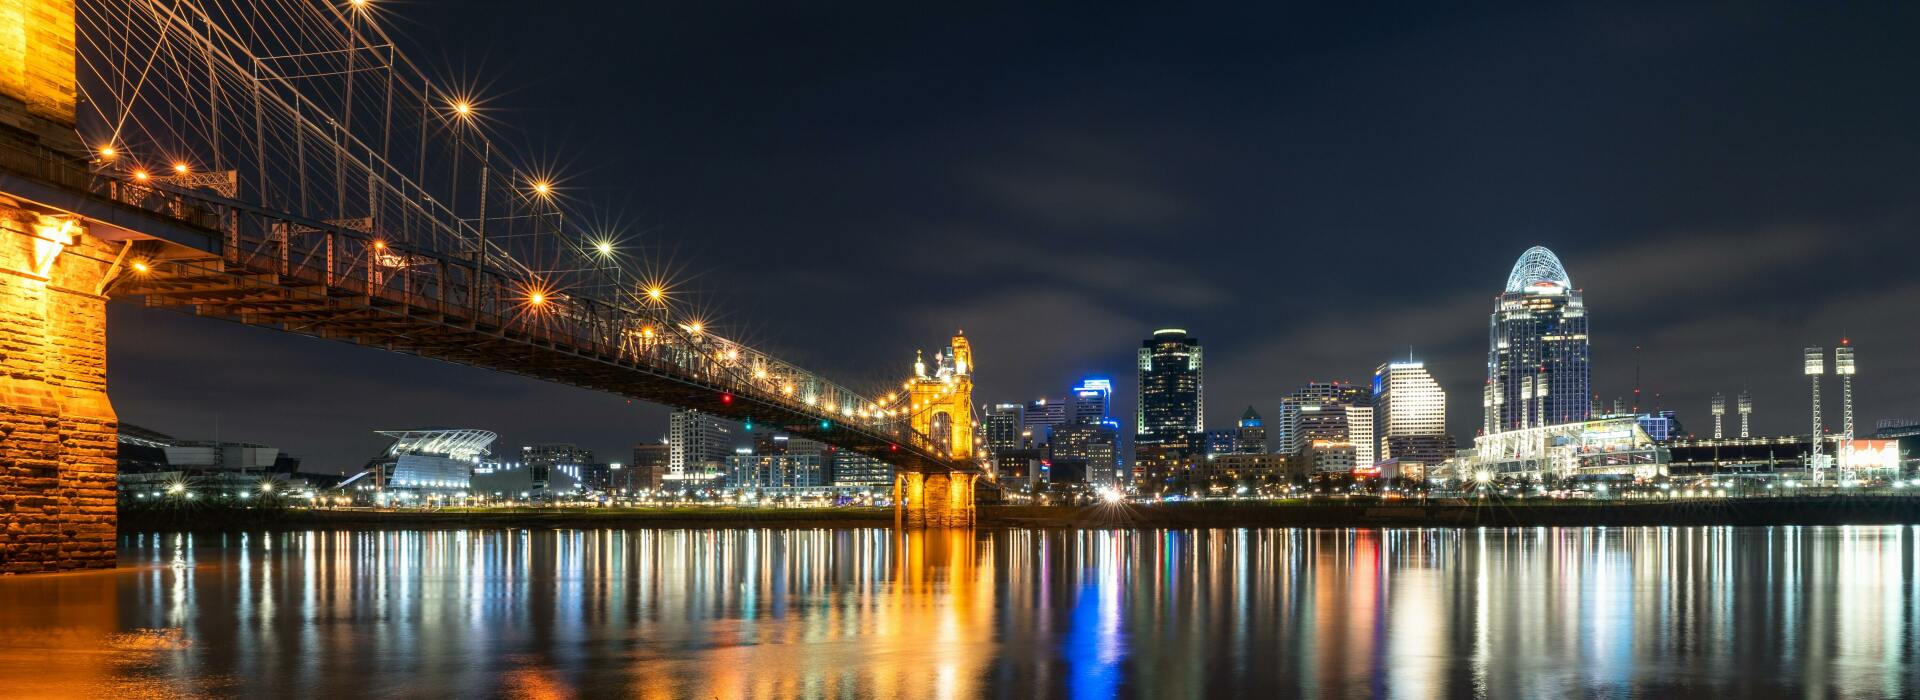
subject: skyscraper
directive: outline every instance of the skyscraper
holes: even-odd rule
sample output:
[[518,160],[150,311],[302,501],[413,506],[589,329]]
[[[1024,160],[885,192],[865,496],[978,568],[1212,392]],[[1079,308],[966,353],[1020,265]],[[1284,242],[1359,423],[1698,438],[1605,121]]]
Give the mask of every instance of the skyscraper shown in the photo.
[[1526,251],[1515,264],[1491,317],[1487,383],[1484,388],[1485,432],[1490,433],[1586,420],[1591,413],[1590,352],[1587,317],[1581,292],[1574,288],[1561,262],[1548,248],[1536,246]]
[[1143,491],[1160,493],[1184,478],[1190,461],[1202,451],[1204,389],[1202,348],[1198,340],[1181,329],[1160,329],[1141,344],[1137,358],[1139,395],[1136,417],[1135,460]]
[[987,458],[998,468],[1001,456],[1022,448],[1021,427],[1023,415],[1022,405],[1018,403],[1000,403],[985,408],[982,424],[983,434],[981,444],[985,446]]
[[1262,416],[1249,404],[1237,424],[1236,445],[1235,452],[1241,454],[1262,454],[1267,452],[1267,431]]
[[1193,434],[1202,432],[1204,393],[1202,348],[1198,340],[1181,329],[1160,329],[1143,342],[1138,352],[1139,404],[1137,410],[1137,433],[1142,441],[1165,442],[1190,440]]
[[1084,483],[1091,487],[1117,486],[1118,448],[1118,422],[1111,419],[1097,420],[1080,420],[1055,428],[1048,450],[1052,479],[1055,483]]
[[1370,467],[1385,456],[1381,452],[1380,442],[1377,438],[1376,406],[1370,404],[1356,404],[1345,407],[1349,442],[1354,446],[1354,464],[1359,467]]
[[1082,420],[1100,421],[1110,418],[1112,386],[1110,379],[1100,377],[1089,377],[1082,380],[1081,384],[1073,389],[1069,395],[1069,404],[1066,411],[1066,422],[1073,422]]
[[1348,406],[1371,405],[1371,396],[1362,386],[1346,382],[1317,382],[1311,382],[1282,399],[1279,409],[1280,417],[1276,425],[1279,453],[1296,454],[1308,447],[1315,440],[1346,442],[1350,440],[1346,410]]
[[728,428],[722,420],[712,415],[689,409],[676,409],[670,416],[668,443],[670,456],[668,480],[703,480],[717,477],[724,466],[726,458],[732,454]]
[[1026,447],[1040,447],[1049,440],[1051,430],[1055,427],[1066,423],[1068,403],[1064,398],[1043,398],[1026,403],[1023,413],[1023,437],[1028,441]]
[[[1394,438],[1417,436],[1438,436],[1446,433],[1446,397],[1444,391],[1421,362],[1410,360],[1382,363],[1374,373],[1372,390],[1375,409],[1375,423],[1374,436],[1378,459],[1397,458],[1432,463],[1431,454],[1412,456],[1399,454],[1393,451]],[[1429,441],[1421,441],[1417,444],[1436,444]]]

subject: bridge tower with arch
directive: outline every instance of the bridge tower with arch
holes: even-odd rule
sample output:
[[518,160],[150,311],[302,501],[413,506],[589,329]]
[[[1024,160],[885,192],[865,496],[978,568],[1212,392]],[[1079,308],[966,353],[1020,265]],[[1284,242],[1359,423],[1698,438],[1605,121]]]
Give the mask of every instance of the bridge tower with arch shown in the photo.
[[[955,463],[968,464],[975,462],[974,445],[975,424],[972,399],[974,360],[969,341],[962,332],[956,332],[948,347],[936,354],[933,367],[929,368],[923,356],[916,358],[913,375],[905,385],[912,432],[927,437],[935,451]],[[897,507],[897,518],[903,526],[955,527],[972,525],[974,521],[974,482],[977,475],[972,472],[903,472],[896,474],[894,496]]]

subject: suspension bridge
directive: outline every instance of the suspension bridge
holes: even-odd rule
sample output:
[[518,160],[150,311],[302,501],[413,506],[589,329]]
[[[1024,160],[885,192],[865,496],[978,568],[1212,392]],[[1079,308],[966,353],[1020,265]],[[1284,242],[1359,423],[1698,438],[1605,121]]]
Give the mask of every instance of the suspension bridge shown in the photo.
[[721,334],[679,304],[665,274],[635,270],[623,240],[591,225],[596,215],[565,195],[557,177],[517,151],[470,90],[443,85],[402,51],[382,20],[385,9],[368,0],[0,0],[0,77],[0,412],[0,508],[10,523],[0,537],[0,572],[112,566],[114,555],[114,466],[116,418],[106,391],[104,303],[112,299],[533,377],[768,426],[893,464],[898,522],[905,527],[971,525],[977,464],[972,447],[972,350],[961,335],[936,373],[918,368],[900,384],[860,392]]

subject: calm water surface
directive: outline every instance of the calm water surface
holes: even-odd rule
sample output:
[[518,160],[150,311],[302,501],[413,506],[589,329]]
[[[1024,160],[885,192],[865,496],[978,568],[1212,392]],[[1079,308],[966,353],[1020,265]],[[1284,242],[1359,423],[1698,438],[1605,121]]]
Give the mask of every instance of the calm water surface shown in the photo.
[[1236,696],[1545,697],[1691,694],[1891,697],[1920,695],[1915,567],[1920,527],[1399,530],[989,531],[901,535],[887,530],[394,531],[126,536],[117,571],[0,579],[0,697],[358,696],[363,697],[1231,697]]

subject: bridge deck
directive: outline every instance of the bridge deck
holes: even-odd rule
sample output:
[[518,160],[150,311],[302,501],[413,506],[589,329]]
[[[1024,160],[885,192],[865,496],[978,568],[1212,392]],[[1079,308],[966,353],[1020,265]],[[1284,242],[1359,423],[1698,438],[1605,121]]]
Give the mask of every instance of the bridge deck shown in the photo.
[[[809,380],[815,394],[760,374],[732,355],[744,347],[704,336],[669,319],[568,297],[560,289],[538,303],[525,297],[526,280],[511,269],[491,270],[440,251],[416,250],[382,240],[378,234],[265,210],[210,194],[104,180],[50,159],[22,160],[14,149],[0,149],[0,192],[86,220],[93,235],[129,246],[121,273],[105,291],[116,297],[139,296],[146,305],[527,376],[754,423],[870,456],[912,472],[971,472],[976,466],[942,457],[939,446],[904,428],[905,421],[856,414],[854,395],[757,354],[753,362]],[[838,414],[833,400],[847,402]]]

